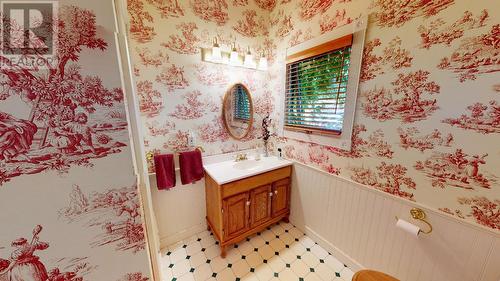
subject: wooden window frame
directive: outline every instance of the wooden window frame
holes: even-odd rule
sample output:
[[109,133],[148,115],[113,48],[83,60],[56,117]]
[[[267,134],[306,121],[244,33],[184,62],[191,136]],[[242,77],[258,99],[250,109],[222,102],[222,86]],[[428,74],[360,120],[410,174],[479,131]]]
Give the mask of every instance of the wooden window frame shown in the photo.
[[286,61],[287,64],[293,63],[330,52],[339,49],[343,48],[347,46],[351,46],[353,41],[353,34],[349,34],[339,38],[335,39],[317,46],[307,49],[291,55],[287,56]]
[[352,40],[349,70],[349,75],[347,85],[343,123],[341,132],[332,133],[331,131],[314,130],[308,127],[306,130],[291,128],[285,128],[286,120],[286,96],[287,88],[286,81],[283,80],[283,93],[278,97],[282,100],[278,104],[282,106],[281,110],[280,123],[277,132],[279,136],[296,140],[334,147],[344,150],[349,150],[351,149],[358,90],[364,44],[368,19],[367,15],[362,15],[349,24],[337,28],[329,32],[289,48],[286,50],[286,54],[283,58],[284,63],[281,68],[280,72],[283,77],[287,77],[287,71],[286,64],[295,60],[299,60],[305,56],[315,54],[319,54],[323,53],[331,47],[334,41],[339,43],[348,38],[347,36],[352,35]]
[[[286,57],[286,65],[287,67],[292,64],[315,57],[323,55],[333,51],[352,46],[353,38],[353,34],[349,34],[344,36],[296,53]],[[342,131],[316,128],[312,128],[307,126],[284,124],[284,129],[309,134],[315,134],[331,136],[336,136],[341,135]],[[286,93],[285,95],[285,112],[288,108],[288,103],[286,99]],[[286,85],[287,87],[289,82],[288,77],[288,71],[287,73]]]

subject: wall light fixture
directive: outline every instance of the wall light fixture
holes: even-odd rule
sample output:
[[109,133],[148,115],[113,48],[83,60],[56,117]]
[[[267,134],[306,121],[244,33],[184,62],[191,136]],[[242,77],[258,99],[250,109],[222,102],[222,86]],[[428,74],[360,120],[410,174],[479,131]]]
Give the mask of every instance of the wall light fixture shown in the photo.
[[224,50],[220,44],[219,46],[218,37],[214,38],[214,45],[210,48],[201,48],[202,57],[202,61],[208,62],[252,69],[263,71],[267,70],[268,66],[267,57],[263,54],[259,59],[258,64],[256,61],[251,51],[250,47],[248,47],[246,52],[243,55],[239,53],[235,43],[232,44],[231,48],[227,51]]

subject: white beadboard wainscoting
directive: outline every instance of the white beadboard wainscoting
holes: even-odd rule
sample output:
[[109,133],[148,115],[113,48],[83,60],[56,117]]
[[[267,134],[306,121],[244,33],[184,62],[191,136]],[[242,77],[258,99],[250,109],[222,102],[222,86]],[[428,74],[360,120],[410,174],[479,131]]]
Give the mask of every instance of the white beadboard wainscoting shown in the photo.
[[[491,230],[455,219],[445,214],[364,186],[354,182],[295,162],[292,184],[291,222],[301,229],[321,246],[327,249],[355,271],[361,268],[370,268],[385,272],[405,281],[500,281],[500,234]],[[435,228],[430,235],[421,234],[416,238],[396,228],[396,216],[420,225],[409,217],[409,210],[415,206],[427,211],[428,220]]]
[[173,188],[169,190],[158,190],[155,175],[150,175],[150,181],[153,205],[157,221],[160,240],[160,247],[163,249],[172,244],[187,238],[206,229],[206,223],[205,219],[206,215],[205,200],[205,180],[203,179],[194,184],[182,185],[181,182],[179,168],[176,171],[176,181],[177,185]]

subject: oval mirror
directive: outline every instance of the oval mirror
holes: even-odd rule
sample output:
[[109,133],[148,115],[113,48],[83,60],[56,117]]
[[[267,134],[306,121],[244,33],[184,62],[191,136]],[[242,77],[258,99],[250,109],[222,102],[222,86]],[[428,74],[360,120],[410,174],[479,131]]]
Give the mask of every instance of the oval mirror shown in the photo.
[[246,86],[239,83],[232,86],[226,93],[223,102],[223,119],[225,127],[229,134],[234,138],[239,140],[248,135],[252,128],[253,122],[253,105],[250,93]]

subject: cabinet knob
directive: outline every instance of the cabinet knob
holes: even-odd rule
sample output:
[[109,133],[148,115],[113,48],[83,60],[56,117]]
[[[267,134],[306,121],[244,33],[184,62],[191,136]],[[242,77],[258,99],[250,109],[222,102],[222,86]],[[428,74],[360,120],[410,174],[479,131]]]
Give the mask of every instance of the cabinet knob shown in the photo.
[[271,193],[270,191],[269,196],[272,197],[273,195],[272,191]]
[[252,202],[248,201],[246,203],[247,206],[250,206],[250,203]]
[[278,194],[278,190],[275,190],[275,194],[277,195]]

